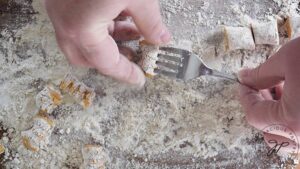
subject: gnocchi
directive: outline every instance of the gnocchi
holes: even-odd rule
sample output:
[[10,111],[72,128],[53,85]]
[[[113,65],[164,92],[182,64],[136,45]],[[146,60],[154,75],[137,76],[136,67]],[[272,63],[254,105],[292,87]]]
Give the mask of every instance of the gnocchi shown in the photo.
[[36,104],[40,110],[44,111],[48,113],[52,113],[52,112],[57,106],[61,104],[62,100],[62,96],[60,92],[59,91],[54,89],[54,87],[50,86],[46,86],[43,90],[38,93],[36,97]]
[[140,67],[141,65],[142,70],[144,70],[146,77],[152,77],[158,74],[153,71],[157,68],[156,61],[157,63],[158,59],[159,46],[150,44],[145,41],[141,41],[140,44],[140,48],[142,53],[142,57],[139,63]]
[[252,26],[253,33],[255,42],[255,44],[261,45],[262,44],[275,45],[279,45],[279,36],[277,22],[275,19],[271,19],[273,20],[267,22],[261,23],[257,22],[253,22],[251,26]]
[[81,82],[75,77],[70,74],[67,74],[63,80],[60,83],[59,87],[62,91],[67,93],[74,97],[84,108],[87,108],[91,106],[95,97],[95,93],[93,89],[87,86],[83,83]]
[[82,148],[83,163],[81,167],[81,169],[105,169],[105,165],[107,157],[107,156],[103,150],[103,149],[101,146],[88,144]]
[[224,40],[225,50],[227,51],[231,51],[240,49],[253,50],[255,49],[255,45],[251,29],[248,27],[231,27],[227,26],[225,27],[224,28],[224,36],[225,42]]
[[25,148],[31,151],[36,152],[40,150],[40,148],[42,148],[46,146],[49,142],[49,139],[51,135],[54,125],[54,124],[53,120],[49,117],[45,111],[40,110],[39,112],[34,119],[34,121],[32,127],[28,130],[24,131],[21,133],[22,137],[22,141]]
[[288,34],[289,39],[294,39],[300,36],[300,16],[289,16],[285,24],[285,27]]

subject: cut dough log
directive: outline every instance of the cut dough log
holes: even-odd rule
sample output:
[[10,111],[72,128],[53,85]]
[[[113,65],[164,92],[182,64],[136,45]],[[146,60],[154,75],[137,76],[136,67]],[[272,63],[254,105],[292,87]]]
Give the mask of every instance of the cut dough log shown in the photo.
[[87,108],[91,106],[95,97],[95,93],[93,89],[87,86],[83,83],[78,80],[77,78],[70,74],[67,74],[63,80],[61,82],[59,86],[62,91],[67,93],[74,97],[84,108]]
[[32,126],[29,130],[21,132],[22,137],[22,141],[24,146],[29,150],[35,152],[39,151],[40,149],[44,147],[49,143],[49,139],[51,135],[54,125],[54,123],[52,119],[48,116],[46,112],[42,111],[40,111],[34,119],[34,121]]
[[42,91],[37,94],[36,99],[36,103],[39,109],[46,112],[50,114],[57,106],[61,104],[62,100],[62,96],[60,92],[57,90],[56,90],[51,86],[46,86]]
[[105,164],[107,160],[107,156],[105,152],[103,150],[101,146],[96,145],[92,145],[88,144],[89,145],[85,145],[82,149],[83,163],[81,167],[81,169],[105,169]]
[[155,67],[156,69],[157,67],[156,63],[158,59],[159,46],[150,44],[145,41],[141,41],[140,44],[141,53],[141,57],[142,57],[139,63],[139,64],[144,72],[145,72],[146,77],[152,77],[156,75],[157,75],[154,71]]
[[275,19],[272,20],[264,23],[254,22],[251,24],[254,36],[255,44],[262,45],[262,44],[275,45],[279,45],[279,36],[277,22]]
[[300,16],[289,16],[286,22],[285,27],[288,34],[289,39],[294,39],[300,36]]
[[224,27],[225,42],[224,40],[225,45],[225,49],[227,52],[230,51],[241,49],[250,50],[254,50],[255,48],[255,44],[253,38],[251,29],[247,27],[232,27],[226,26],[227,27]]

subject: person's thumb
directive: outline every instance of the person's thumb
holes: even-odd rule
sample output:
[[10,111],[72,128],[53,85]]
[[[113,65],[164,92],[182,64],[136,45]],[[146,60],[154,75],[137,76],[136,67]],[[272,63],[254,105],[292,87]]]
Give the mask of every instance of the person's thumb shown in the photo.
[[133,18],[133,19],[139,30],[146,40],[151,43],[156,44],[163,44],[169,42],[171,38],[171,35],[165,25],[163,24],[162,19],[160,12],[159,2],[156,0],[139,0],[134,3],[130,3],[127,10]]
[[284,80],[284,68],[283,57],[278,53],[271,57],[264,63],[258,67],[253,69],[246,68],[246,69],[241,70],[238,74],[239,81],[243,84],[256,89],[265,89],[270,88],[278,84],[279,83]]

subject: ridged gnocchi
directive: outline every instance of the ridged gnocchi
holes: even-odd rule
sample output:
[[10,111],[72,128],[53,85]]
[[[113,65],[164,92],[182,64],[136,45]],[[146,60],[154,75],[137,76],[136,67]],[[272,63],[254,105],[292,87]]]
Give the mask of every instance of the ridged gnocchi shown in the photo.
[[87,86],[83,83],[81,82],[75,77],[70,74],[67,74],[63,80],[60,83],[59,87],[62,91],[67,93],[74,97],[84,108],[87,108],[91,106],[95,97],[95,93],[93,89]]
[[152,77],[158,74],[153,71],[157,68],[156,61],[157,63],[158,59],[159,46],[151,44],[145,41],[141,41],[140,43],[141,55],[142,57],[139,63],[139,64],[144,72],[145,72],[146,77]]
[[43,90],[38,93],[36,97],[36,104],[39,109],[50,114],[56,107],[62,103],[62,97],[61,93],[52,86],[46,86]]
[[38,114],[34,118],[32,127],[28,130],[22,132],[21,134],[22,138],[22,142],[25,147],[26,148],[31,151],[36,152],[43,148],[49,143],[49,139],[51,135],[54,126],[54,122],[53,121],[48,115],[45,111],[40,110]]

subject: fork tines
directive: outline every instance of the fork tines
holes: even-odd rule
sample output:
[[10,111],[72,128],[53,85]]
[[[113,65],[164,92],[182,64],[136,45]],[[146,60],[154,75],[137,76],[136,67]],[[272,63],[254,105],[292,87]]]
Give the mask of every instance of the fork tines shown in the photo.
[[192,52],[190,52],[186,50],[172,47],[160,47],[159,50],[162,51],[169,53],[176,54],[180,56],[188,55]]
[[175,78],[178,76],[179,70],[183,65],[182,62],[184,58],[182,56],[183,52],[186,52],[179,49],[174,48],[170,47],[160,47],[160,50],[158,56],[158,60],[155,64],[159,67],[154,70],[155,74],[156,73],[171,77]]

